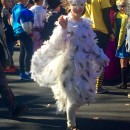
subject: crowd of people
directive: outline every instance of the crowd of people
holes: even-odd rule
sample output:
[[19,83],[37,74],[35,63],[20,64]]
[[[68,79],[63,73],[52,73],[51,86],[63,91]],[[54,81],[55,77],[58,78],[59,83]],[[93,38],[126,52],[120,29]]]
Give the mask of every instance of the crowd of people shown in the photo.
[[[27,106],[19,106],[16,102],[12,91],[8,86],[8,82],[5,73],[8,72],[14,72],[18,69],[14,64],[13,57],[14,49],[14,45],[19,41],[20,44],[19,69],[20,80],[34,80],[42,87],[50,87],[52,90],[57,103],[58,111],[65,111],[67,116],[67,130],[78,130],[75,119],[75,114],[79,107],[86,103],[92,103],[95,99],[95,94],[103,94],[108,92],[103,86],[103,80],[112,81],[121,79],[121,83],[115,86],[118,89],[127,89],[130,76],[130,30],[129,32],[130,24],[130,4],[129,0],[61,0],[19,0],[15,1],[11,0],[1,0],[0,31],[0,93],[7,107],[11,112],[11,117],[16,117],[23,112],[28,109]],[[130,97],[129,93],[127,97]]]

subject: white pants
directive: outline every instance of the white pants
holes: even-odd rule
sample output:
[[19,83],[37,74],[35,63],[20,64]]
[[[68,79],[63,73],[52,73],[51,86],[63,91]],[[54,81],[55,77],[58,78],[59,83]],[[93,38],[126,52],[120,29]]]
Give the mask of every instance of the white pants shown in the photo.
[[72,104],[68,102],[70,101],[67,101],[66,109],[67,119],[67,125],[68,127],[73,126],[71,127],[76,127],[76,112],[80,106],[81,105],[76,104]]

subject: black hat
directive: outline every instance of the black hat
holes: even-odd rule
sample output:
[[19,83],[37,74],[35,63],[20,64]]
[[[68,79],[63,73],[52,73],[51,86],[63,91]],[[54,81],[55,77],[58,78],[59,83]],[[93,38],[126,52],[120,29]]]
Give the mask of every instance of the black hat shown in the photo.
[[56,8],[62,3],[61,0],[47,0],[49,10],[50,9],[55,9]]
[[32,0],[28,0],[28,4],[34,4],[34,1]]

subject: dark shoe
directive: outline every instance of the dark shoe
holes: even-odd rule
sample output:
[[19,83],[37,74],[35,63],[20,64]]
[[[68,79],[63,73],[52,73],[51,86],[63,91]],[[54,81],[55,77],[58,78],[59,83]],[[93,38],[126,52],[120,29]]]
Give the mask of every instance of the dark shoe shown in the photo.
[[108,91],[102,87],[100,87],[100,88],[96,90],[96,94],[104,94],[108,93]]
[[74,127],[67,127],[67,129],[65,130],[80,130],[78,128]]
[[120,84],[115,87],[118,89],[127,89],[127,85]]
[[17,106],[15,110],[12,112],[12,116],[10,117],[15,118],[16,118],[22,114],[30,108],[27,106]]

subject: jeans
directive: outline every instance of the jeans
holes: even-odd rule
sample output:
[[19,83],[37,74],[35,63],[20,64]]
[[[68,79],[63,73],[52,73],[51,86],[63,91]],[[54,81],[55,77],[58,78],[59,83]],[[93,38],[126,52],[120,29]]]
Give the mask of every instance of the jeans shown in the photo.
[[20,72],[23,73],[26,71],[29,72],[30,70],[31,61],[33,53],[33,42],[31,38],[27,33],[24,32],[19,34],[18,33],[17,37],[20,42],[20,54],[19,58],[20,68]]

